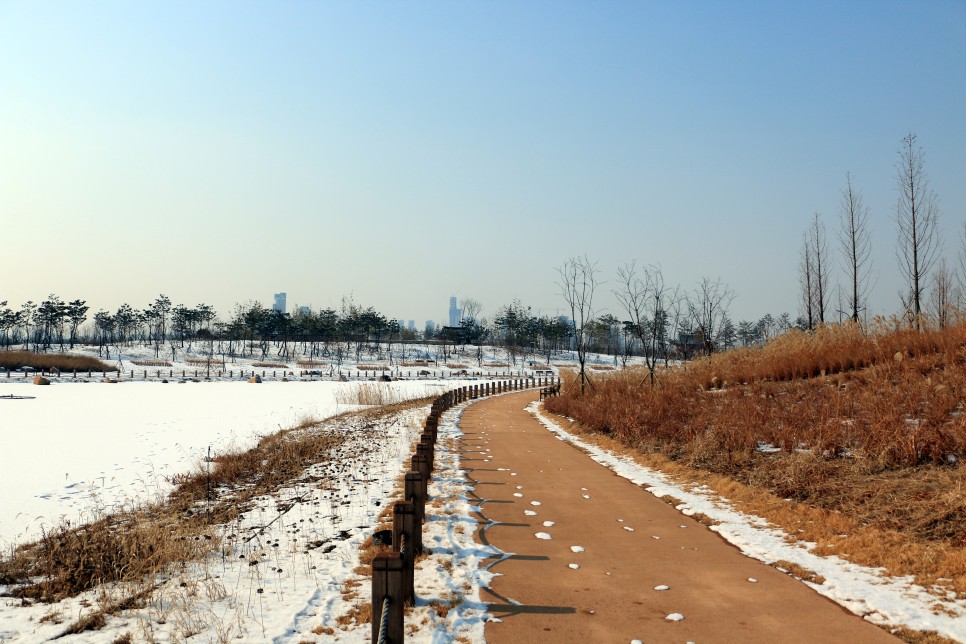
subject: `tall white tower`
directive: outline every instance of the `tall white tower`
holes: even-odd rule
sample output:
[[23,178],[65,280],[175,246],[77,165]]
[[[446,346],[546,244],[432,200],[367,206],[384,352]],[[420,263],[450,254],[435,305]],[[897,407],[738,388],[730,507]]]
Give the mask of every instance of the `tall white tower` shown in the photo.
[[286,297],[287,297],[285,292],[284,292],[274,294],[274,300],[273,309],[280,312],[284,314],[286,311]]
[[456,327],[460,326],[462,309],[457,308],[457,298],[454,296],[450,298],[449,317],[449,327]]

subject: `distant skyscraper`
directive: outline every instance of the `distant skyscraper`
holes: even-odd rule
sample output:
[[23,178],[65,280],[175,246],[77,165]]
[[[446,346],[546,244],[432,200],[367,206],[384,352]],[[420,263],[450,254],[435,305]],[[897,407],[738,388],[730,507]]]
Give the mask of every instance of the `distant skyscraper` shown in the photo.
[[415,320],[410,319],[412,320],[408,320],[408,327],[410,331],[415,331],[416,327],[415,326]]
[[282,313],[286,313],[286,293],[284,292],[274,294],[274,300],[273,309]]
[[[308,316],[311,312],[311,308],[308,306],[299,306],[298,309],[299,313],[302,315]],[[283,304],[283,313],[284,311],[284,302]]]
[[457,308],[457,299],[455,296],[450,298],[449,317],[449,327],[456,327],[460,326],[462,309]]

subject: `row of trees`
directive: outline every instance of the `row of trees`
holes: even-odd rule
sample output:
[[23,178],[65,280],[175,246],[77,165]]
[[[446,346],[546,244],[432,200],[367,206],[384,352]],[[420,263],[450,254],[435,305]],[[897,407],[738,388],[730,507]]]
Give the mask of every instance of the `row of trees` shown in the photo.
[[[950,312],[966,294],[966,234],[964,225],[958,272],[953,270],[942,256],[942,242],[938,226],[939,216],[938,198],[930,187],[925,169],[924,154],[915,134],[910,133],[902,139],[896,167],[897,200],[895,210],[897,230],[896,258],[905,283],[899,295],[903,310],[912,327],[919,329],[924,315],[931,314],[942,327],[946,325]],[[833,258],[830,254],[821,214],[815,213],[804,234],[800,254],[799,273],[802,312],[808,329],[829,322],[837,315],[839,320],[848,318],[858,323],[867,314],[867,300],[872,283],[871,245],[868,210],[851,174],[847,173],[841,196],[837,239],[844,271],[844,284],[831,288]],[[837,302],[832,302],[834,289]]]

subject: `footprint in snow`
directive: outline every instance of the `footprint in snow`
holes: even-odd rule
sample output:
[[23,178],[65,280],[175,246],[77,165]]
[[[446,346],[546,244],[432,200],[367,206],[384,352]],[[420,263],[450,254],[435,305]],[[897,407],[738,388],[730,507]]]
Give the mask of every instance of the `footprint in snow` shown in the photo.
[[567,566],[571,569],[576,570],[580,568],[579,564],[575,563],[571,563]]
[[527,516],[536,516],[537,514],[537,512],[530,510],[525,510],[524,513]]
[[589,499],[591,498],[590,495],[587,495],[585,494],[581,496],[585,499]]
[[571,551],[575,553],[579,553],[584,552],[584,548],[582,546],[576,545],[575,546],[571,546]]
[[667,615],[665,619],[668,621],[676,622],[684,620],[686,618],[682,614],[678,613],[672,613]]
[[581,491],[588,491],[588,488],[583,487],[582,486]]
[[516,492],[518,493],[513,493],[513,496],[520,498],[522,498],[524,495],[522,493]]
[[555,524],[555,522],[551,521],[544,521],[543,524],[544,527],[553,527]]
[[523,489],[523,486],[521,485],[517,485],[516,488],[518,490]]
[[530,504],[534,506],[540,506],[542,505],[541,502],[537,501],[531,501]]
[[626,531],[630,532],[634,532],[634,528],[626,526],[625,526],[622,528]]
[[537,532],[539,533],[535,533],[536,538],[543,540],[551,540],[552,538],[550,534],[545,532]]

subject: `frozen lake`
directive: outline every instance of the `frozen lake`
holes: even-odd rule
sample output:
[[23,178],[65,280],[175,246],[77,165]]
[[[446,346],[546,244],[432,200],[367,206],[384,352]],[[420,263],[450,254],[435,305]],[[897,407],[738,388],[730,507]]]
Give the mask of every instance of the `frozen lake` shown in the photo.
[[[325,418],[359,407],[342,403],[353,388],[372,383],[304,382],[267,382],[257,385],[240,382],[183,383],[129,382],[111,385],[102,383],[65,383],[46,386],[0,383],[0,396],[34,396],[30,399],[0,399],[0,548],[35,539],[43,526],[55,525],[61,518],[86,521],[103,512],[161,496],[170,491],[169,477],[197,467],[211,447],[213,453],[253,446],[259,437],[292,426],[307,418]],[[452,380],[384,383],[400,399],[433,395],[461,383]]]

